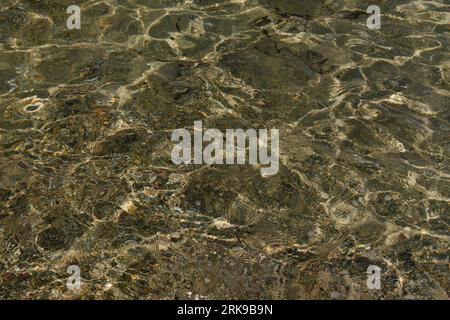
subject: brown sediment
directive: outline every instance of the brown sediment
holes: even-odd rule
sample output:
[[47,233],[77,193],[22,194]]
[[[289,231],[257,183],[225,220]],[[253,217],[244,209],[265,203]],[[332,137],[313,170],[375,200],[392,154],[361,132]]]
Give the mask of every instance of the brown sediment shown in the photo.
[[[39,2],[5,0],[0,8],[0,239],[0,298],[168,299],[200,297],[226,299],[424,299],[449,298],[449,167],[450,35],[447,28],[450,7],[442,1],[378,0],[383,16],[380,30],[367,29],[366,1],[231,1],[214,0],[124,1],[117,7],[114,1],[78,1],[82,10],[82,30],[66,30],[68,1]],[[191,127],[200,119],[208,129],[280,129],[280,171],[274,176],[262,177],[256,165],[174,165],[170,159],[172,130]],[[77,292],[66,287],[68,265],[79,265],[84,283]],[[382,268],[382,289],[372,290],[366,287],[367,269],[371,264]]]

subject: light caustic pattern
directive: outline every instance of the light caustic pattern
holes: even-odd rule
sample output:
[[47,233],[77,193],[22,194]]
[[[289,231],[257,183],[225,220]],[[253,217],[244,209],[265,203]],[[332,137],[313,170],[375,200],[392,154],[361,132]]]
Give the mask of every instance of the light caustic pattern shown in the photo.
[[[263,0],[166,0],[50,1],[0,0],[0,297],[5,298],[318,298],[322,299],[444,298],[448,297],[449,189],[450,8],[447,1],[383,0],[379,1],[327,0],[295,1]],[[194,121],[202,121],[204,128],[229,129],[278,129],[280,141],[279,171],[263,178],[260,165],[174,164],[171,159],[173,130],[185,128],[191,132]],[[376,3],[381,9],[381,28],[368,29],[368,7]],[[66,286],[69,277],[68,266],[79,266],[81,287],[73,291]],[[67,26],[72,4],[81,8],[80,29]],[[367,272],[370,265],[379,268],[381,285]]]

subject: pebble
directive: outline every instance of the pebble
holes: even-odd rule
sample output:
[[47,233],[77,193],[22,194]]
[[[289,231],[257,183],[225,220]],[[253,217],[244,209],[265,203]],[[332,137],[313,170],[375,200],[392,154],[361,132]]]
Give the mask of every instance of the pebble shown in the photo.
[[355,207],[359,207],[360,206],[360,202],[356,200],[352,200],[352,205]]
[[333,299],[337,299],[341,297],[341,293],[336,291],[334,291],[330,293],[330,298]]

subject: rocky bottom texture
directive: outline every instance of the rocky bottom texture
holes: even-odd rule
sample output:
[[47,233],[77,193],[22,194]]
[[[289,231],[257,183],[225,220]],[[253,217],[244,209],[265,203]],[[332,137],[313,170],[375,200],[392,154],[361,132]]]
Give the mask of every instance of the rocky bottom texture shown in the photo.
[[[449,290],[450,132],[450,5],[448,1],[367,0],[88,0],[0,0],[0,299],[447,299]],[[182,127],[192,131],[194,121],[203,121],[203,128],[232,129],[278,129],[280,133],[280,165],[278,174],[262,177],[259,165],[173,164],[171,132]],[[68,30],[66,8],[72,4],[81,7],[81,29]],[[381,29],[368,29],[366,8],[375,3],[381,8]],[[380,268],[380,289],[367,285],[369,266]],[[68,267],[74,265],[80,268],[81,288],[71,288]]]

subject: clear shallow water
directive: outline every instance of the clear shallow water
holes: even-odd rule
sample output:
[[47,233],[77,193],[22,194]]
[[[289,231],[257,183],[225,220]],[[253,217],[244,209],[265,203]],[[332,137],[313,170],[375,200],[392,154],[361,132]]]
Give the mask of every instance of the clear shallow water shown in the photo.
[[[367,30],[365,12],[371,1],[302,1],[236,0],[150,1],[0,1],[0,298],[152,298],[215,298],[332,299],[448,298],[448,265],[450,180],[449,160],[450,56],[450,6],[448,1],[376,1],[383,13],[381,30]],[[264,179],[256,166],[175,166],[170,159],[172,129],[191,128],[197,119],[209,128],[279,128],[281,136],[280,169],[277,175]],[[66,8],[73,3],[82,6],[82,30],[66,30]],[[84,284],[78,292],[66,289],[66,267],[79,264]],[[382,290],[368,290],[366,269],[371,264],[382,268]]]

